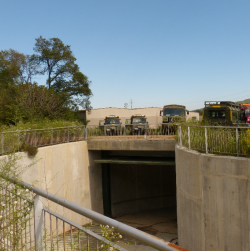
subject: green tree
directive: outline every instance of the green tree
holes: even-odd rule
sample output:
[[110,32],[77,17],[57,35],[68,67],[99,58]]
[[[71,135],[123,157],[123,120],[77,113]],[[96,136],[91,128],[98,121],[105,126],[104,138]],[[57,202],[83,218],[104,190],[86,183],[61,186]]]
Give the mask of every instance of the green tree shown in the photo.
[[14,84],[27,83],[32,81],[32,77],[36,74],[39,67],[34,61],[30,60],[30,56],[29,55],[25,55],[16,51],[12,49],[1,51],[0,52],[0,87],[5,89],[7,85]]
[[25,84],[11,85],[4,89],[0,93],[0,121],[4,124],[17,124],[18,122],[37,121],[47,118],[51,120],[58,119],[70,119],[74,118],[74,112],[69,107],[68,103],[61,99],[60,95],[53,90],[35,83],[23,83]]
[[41,36],[36,39],[34,50],[37,54],[32,55],[31,59],[37,64],[41,65],[40,74],[47,74],[47,86],[52,89],[61,94],[63,98],[70,98],[73,105],[79,105],[83,107],[87,107],[90,105],[89,98],[92,94],[90,88],[89,89],[90,82],[86,76],[80,71],[79,66],[75,63],[76,59],[73,55],[69,45],[64,45],[62,41],[58,38],[52,38],[48,40]]

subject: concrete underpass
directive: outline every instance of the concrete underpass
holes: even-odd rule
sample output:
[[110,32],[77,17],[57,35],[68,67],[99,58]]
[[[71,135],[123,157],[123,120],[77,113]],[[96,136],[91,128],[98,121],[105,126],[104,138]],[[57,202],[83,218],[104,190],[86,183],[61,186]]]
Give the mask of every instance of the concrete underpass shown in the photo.
[[89,154],[92,158],[94,163],[94,171],[99,170],[95,173],[96,179],[101,181],[102,187],[103,211],[105,215],[113,218],[124,223],[168,241],[177,237],[176,189],[175,156],[174,150],[175,140],[166,140],[157,145],[157,149],[154,148],[155,144],[151,141],[139,141],[141,142],[128,141],[123,143],[124,149],[115,150],[117,142],[109,142],[108,145],[104,146],[108,142],[95,142],[92,140],[88,146]]

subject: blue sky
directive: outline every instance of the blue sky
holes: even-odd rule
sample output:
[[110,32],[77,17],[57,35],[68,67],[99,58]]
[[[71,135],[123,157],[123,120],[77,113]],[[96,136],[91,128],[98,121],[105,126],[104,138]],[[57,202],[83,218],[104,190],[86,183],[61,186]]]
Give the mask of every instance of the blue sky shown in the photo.
[[[133,102],[133,108],[154,107],[162,107],[168,104],[177,104],[186,105],[189,110],[204,107],[204,101],[229,100],[236,101],[250,98],[250,0],[244,0],[104,0],[47,0],[33,1],[0,0],[0,25],[1,29],[0,50],[14,49],[25,54],[32,54],[36,38],[40,36],[48,39],[54,37],[60,38],[66,45],[70,45],[81,71],[92,81],[91,86],[93,94],[91,101],[93,108],[116,107],[123,108],[125,103]],[[45,84],[45,77],[40,76],[35,79],[39,84]]]

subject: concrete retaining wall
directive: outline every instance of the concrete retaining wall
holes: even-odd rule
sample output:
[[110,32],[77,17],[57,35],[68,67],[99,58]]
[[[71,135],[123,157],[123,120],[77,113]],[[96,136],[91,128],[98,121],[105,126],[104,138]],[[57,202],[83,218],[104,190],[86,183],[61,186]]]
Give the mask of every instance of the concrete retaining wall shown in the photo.
[[176,145],[176,163],[177,185],[177,201],[178,231],[179,243],[181,247],[194,251],[221,251],[225,250],[230,251],[250,250],[250,200],[249,196],[250,186],[250,160],[246,158],[242,158],[201,154]]
[[[96,204],[91,202],[90,191],[90,180],[93,181],[89,176],[89,159],[87,145],[87,141],[80,141],[82,142],[77,142],[57,145],[39,148],[35,158],[29,158],[26,153],[18,153],[20,165],[24,167],[33,163],[33,165],[23,173],[22,180],[26,182],[34,185],[44,190],[78,204],[84,207],[91,209],[91,204]],[[81,225],[88,223],[89,221],[83,217],[71,212],[70,211],[43,198],[43,205]],[[99,189],[92,185],[92,190]],[[6,157],[3,155],[0,160]]]

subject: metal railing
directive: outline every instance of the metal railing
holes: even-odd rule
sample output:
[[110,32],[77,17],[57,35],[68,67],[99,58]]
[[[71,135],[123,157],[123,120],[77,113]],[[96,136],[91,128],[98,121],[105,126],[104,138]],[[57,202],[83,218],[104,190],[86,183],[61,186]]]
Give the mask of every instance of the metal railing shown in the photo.
[[58,144],[78,141],[85,140],[86,136],[86,131],[85,126],[71,126],[67,127],[60,127],[56,128],[38,129],[22,130],[3,132],[0,133],[0,154],[2,154],[15,151],[19,151],[24,149],[26,145],[29,145],[37,147],[52,145]]
[[95,125],[89,126],[86,127],[87,139],[108,140],[129,140],[133,139],[142,140],[147,140],[168,139],[170,135],[177,135],[178,126],[176,124],[172,124],[168,123],[169,124],[164,124],[166,129],[164,131],[162,128],[162,124],[149,125],[147,124],[132,124],[134,125],[127,124],[118,127],[115,125],[103,125],[99,126]]
[[250,156],[250,128],[245,126],[246,127],[212,126],[195,126],[181,125],[178,129],[178,141],[181,146],[184,146],[190,149],[196,150],[207,153],[227,154],[231,155],[242,156]]
[[[0,205],[0,230],[0,243],[4,250],[16,250],[13,244],[17,240],[22,243],[20,250],[107,250],[107,245],[109,250],[120,250],[125,251],[127,250],[91,230],[91,228],[81,226],[51,210],[43,206],[41,196],[57,204],[69,209],[71,213],[77,213],[95,222],[112,227],[116,231],[122,234],[158,250],[164,250],[173,251],[180,250],[180,247],[155,237],[129,226],[88,209],[69,201],[56,196],[24,182],[17,181],[6,176],[1,175],[1,178],[11,183],[12,188],[11,193],[13,193],[15,202],[18,198],[25,201],[20,203],[20,207],[27,203],[28,200],[29,208],[33,206],[34,210],[28,210],[29,214],[21,215],[29,220],[23,226],[20,232],[20,226],[15,221],[12,225],[9,220],[13,218],[18,208],[15,203],[10,204],[6,210]],[[22,196],[17,193],[17,187],[25,189],[33,193],[30,197],[34,197],[34,201],[30,200]],[[5,197],[8,192],[5,188],[1,190],[1,198]],[[16,233],[22,233],[19,239],[14,237]],[[13,195],[8,198],[13,198]],[[103,248],[106,244],[106,249]]]
[[171,124],[166,124],[166,130],[163,131],[161,125],[147,125],[143,126],[140,124],[134,124],[133,128],[129,125],[122,126],[119,130],[110,129],[110,125],[98,126],[74,126],[53,128],[41,129],[20,130],[14,131],[0,132],[0,154],[5,154],[9,152],[20,151],[24,150],[26,145],[30,145],[35,147],[39,147],[71,142],[96,139],[97,140],[130,140],[134,139],[139,140],[160,140],[169,139],[169,136],[176,135],[177,129],[177,125]]

